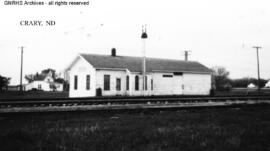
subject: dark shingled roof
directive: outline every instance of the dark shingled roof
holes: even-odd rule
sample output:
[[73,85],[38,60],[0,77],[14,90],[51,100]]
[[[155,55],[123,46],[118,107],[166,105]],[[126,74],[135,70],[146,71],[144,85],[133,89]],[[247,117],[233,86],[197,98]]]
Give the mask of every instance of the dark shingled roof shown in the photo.
[[[141,72],[142,70],[142,57],[119,56],[102,55],[92,54],[91,54],[80,54],[83,58],[96,68],[114,68],[127,69],[131,71],[132,72]],[[176,60],[168,59],[150,58],[146,58],[146,70],[147,72],[158,71],[162,71],[183,72],[199,72],[210,73],[210,69],[203,65],[198,62],[192,61],[188,61]]]
[[46,75],[40,74],[34,76],[34,81],[43,81],[46,77]]

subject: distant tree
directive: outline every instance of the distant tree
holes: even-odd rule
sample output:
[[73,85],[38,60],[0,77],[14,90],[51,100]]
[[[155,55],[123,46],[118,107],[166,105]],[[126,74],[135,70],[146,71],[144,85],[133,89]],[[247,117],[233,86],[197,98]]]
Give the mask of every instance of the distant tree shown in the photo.
[[53,81],[55,82],[63,84],[65,83],[65,80],[62,78],[57,78]]
[[56,84],[55,86],[52,82],[49,86],[51,90],[52,89],[54,91],[56,91],[57,87],[56,89]]
[[[255,78],[254,78],[244,77],[246,78],[236,79],[232,79],[231,82],[232,87],[245,87],[245,88],[251,83],[255,84],[257,87],[257,81],[259,81]],[[262,79],[260,79],[260,87],[264,87],[267,81],[268,80]]]
[[10,79],[12,78],[5,77],[0,75],[0,92],[4,90],[4,89],[6,90],[9,88],[7,88],[10,82]]
[[51,74],[52,78],[55,79],[56,79],[56,71],[54,69],[48,68],[49,69],[45,69],[41,71],[42,76],[43,75],[46,75]]
[[260,79],[260,83],[259,81],[260,87],[264,87],[265,85],[268,81],[269,80],[264,79]]
[[251,83],[253,83],[251,78],[245,77],[244,78],[238,79],[232,79],[231,81],[232,87],[241,88],[245,88]]
[[211,68],[212,72],[212,87],[217,90],[230,90],[231,88],[230,80],[229,77],[229,73],[226,69],[225,67],[218,66]]
[[32,74],[28,74],[27,76],[26,74],[24,78],[28,81],[26,82],[30,83],[33,82],[35,78],[36,75]]
[[55,82],[63,84],[63,87],[64,91],[68,91],[69,89],[69,85],[67,81],[62,78],[58,78],[53,81]]

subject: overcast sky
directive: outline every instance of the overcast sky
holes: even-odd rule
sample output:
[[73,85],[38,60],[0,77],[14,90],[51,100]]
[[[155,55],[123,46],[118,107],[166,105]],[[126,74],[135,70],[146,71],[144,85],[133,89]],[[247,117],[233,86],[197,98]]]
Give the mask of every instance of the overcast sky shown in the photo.
[[[0,75],[12,77],[11,84],[19,84],[20,68],[20,46],[25,46],[24,55],[24,74],[40,72],[42,69],[51,68],[55,69],[59,72],[64,70],[68,66],[78,53],[86,53],[109,54],[112,47],[117,48],[117,55],[121,55],[140,56],[142,45],[140,37],[142,25],[147,24],[147,30],[149,37],[147,43],[147,56],[152,57],[176,59],[184,59],[183,50],[191,50],[190,60],[198,61],[210,68],[214,66],[224,66],[230,73],[230,78],[253,77],[257,77],[256,52],[252,46],[258,45],[261,46],[260,53],[261,77],[270,79],[270,4],[269,0],[168,0],[136,0],[132,1],[122,0],[90,0],[90,6],[5,6],[1,0],[0,9]],[[50,27],[46,26],[40,27],[24,27],[20,26],[20,20],[55,20],[57,25]]]

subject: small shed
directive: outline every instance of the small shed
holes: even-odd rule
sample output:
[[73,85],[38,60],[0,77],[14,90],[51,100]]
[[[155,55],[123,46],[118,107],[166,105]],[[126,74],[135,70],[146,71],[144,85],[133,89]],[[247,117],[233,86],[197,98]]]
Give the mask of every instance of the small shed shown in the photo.
[[265,85],[266,88],[270,88],[270,79]]
[[251,88],[255,88],[256,86],[252,83],[251,83],[246,87]]

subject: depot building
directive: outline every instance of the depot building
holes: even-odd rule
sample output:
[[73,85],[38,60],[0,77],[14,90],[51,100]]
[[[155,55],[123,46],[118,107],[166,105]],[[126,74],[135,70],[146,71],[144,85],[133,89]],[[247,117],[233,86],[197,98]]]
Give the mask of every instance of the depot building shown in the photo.
[[[196,61],[173,60],[169,59],[149,58],[145,58],[145,79],[143,80],[142,68],[143,64],[142,57],[122,56],[118,56],[115,49],[112,49],[110,55],[88,54],[79,54],[71,63],[66,70],[68,74],[70,84],[69,95],[71,97],[109,96],[113,96],[120,95],[125,96],[156,95],[209,95],[211,86],[211,74],[210,69]],[[145,87],[142,86],[144,82]]]

